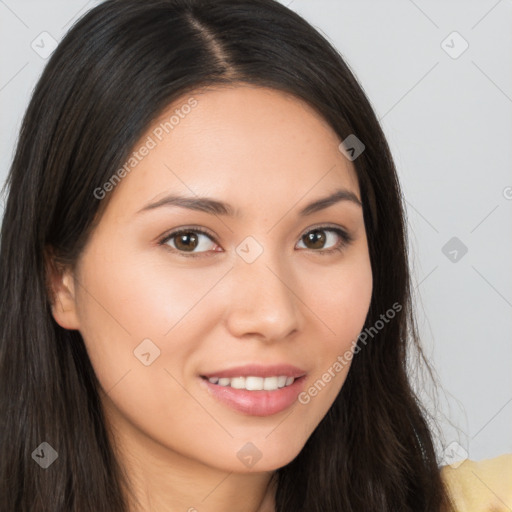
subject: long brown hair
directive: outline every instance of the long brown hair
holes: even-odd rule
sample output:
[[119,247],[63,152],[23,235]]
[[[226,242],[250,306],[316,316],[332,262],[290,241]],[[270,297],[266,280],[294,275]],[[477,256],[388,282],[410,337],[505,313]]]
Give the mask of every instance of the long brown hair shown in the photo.
[[[395,302],[401,310],[359,349],[339,395],[298,456],[274,475],[277,480],[276,512],[324,511],[435,512],[448,502],[439,472],[428,416],[411,387],[406,366],[410,347],[420,352],[412,308],[403,201],[392,157],[379,123],[363,91],[341,56],[321,35],[297,14],[273,0],[109,0],[90,11],[70,30],[51,57],[35,89],[23,123],[13,164],[6,184],[9,191],[2,225],[0,255],[0,288],[2,296],[0,319],[0,512],[80,512],[89,511],[127,512],[125,476],[114,454],[98,393],[99,385],[79,332],[62,329],[53,319],[46,285],[45,250],[51,247],[63,262],[75,262],[109,197],[101,201],[94,193],[121,167],[135,143],[162,110],[177,97],[206,85],[246,83],[274,88],[294,95],[316,108],[342,140],[353,134],[366,146],[354,163],[359,181],[373,275],[373,295],[363,332],[372,328]],[[33,461],[33,451],[45,441],[58,452],[58,459],[45,470]]]

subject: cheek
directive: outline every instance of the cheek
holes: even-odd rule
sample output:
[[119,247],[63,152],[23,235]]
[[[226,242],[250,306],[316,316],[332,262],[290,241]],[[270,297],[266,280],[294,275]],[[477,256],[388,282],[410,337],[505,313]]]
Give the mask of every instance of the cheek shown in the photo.
[[326,337],[328,351],[339,350],[345,351],[352,341],[356,339],[362,329],[371,301],[373,285],[372,272],[369,257],[367,252],[362,252],[347,260],[322,272],[315,270],[314,287],[310,286],[309,291],[304,287],[304,297],[308,297],[312,309],[328,333]]
[[[365,253],[335,268],[330,268],[325,272],[315,272],[315,292],[303,292],[309,301],[308,305],[318,319],[316,335],[321,330],[321,340],[315,344],[315,349],[311,354],[316,370],[309,378],[304,392],[299,398],[299,402],[311,411],[304,427],[307,430],[312,430],[328,411],[342,387],[350,369],[356,341],[363,327],[371,301],[373,281],[369,257]],[[311,338],[315,338],[315,332],[312,332]]]
[[[126,425],[126,421],[165,444],[171,438],[186,439],[194,432],[200,432],[206,420],[204,411],[182,387],[191,368],[191,355],[199,349],[201,337],[194,335],[196,326],[200,324],[202,298],[218,277],[213,271],[198,283],[197,274],[185,270],[172,272],[158,264],[137,261],[127,253],[106,258],[104,253],[90,251],[80,269],[80,282],[78,298],[80,329],[92,365],[102,388],[109,398],[104,402],[113,421]],[[176,422],[176,411],[182,411],[188,419],[183,422]]]
[[79,271],[78,302],[80,330],[93,366],[104,389],[109,390],[128,370],[137,369],[149,360],[152,368],[169,369],[177,378],[188,370],[187,362],[192,354],[198,350],[201,337],[192,335],[207,319],[205,307],[212,306],[207,295],[226,270],[218,268],[202,269],[198,280],[198,271],[190,266],[175,267],[170,268],[168,263],[149,254],[145,256],[124,245],[122,240],[98,241],[84,255]]

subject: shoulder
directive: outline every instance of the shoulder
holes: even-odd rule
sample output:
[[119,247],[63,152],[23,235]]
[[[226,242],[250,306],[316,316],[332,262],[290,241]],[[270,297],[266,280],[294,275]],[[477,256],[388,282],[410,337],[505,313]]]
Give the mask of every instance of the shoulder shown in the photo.
[[446,485],[458,512],[499,512],[512,510],[512,454],[505,454],[494,458],[479,461],[475,461],[467,459],[462,462],[454,463],[440,468],[442,478]]

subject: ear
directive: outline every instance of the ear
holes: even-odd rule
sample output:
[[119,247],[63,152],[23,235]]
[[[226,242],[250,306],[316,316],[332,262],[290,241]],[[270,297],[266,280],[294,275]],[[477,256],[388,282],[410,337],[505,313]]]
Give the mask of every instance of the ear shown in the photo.
[[79,322],[77,312],[73,271],[70,266],[64,264],[58,260],[52,247],[46,247],[45,252],[46,284],[52,311],[52,315],[56,322],[62,327],[66,329],[75,330],[79,329]]

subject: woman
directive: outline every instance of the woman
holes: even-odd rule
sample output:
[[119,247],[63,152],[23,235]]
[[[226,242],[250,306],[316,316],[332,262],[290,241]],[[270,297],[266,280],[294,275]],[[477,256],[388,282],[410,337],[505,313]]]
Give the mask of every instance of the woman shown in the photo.
[[90,11],[67,35],[52,56],[38,84],[26,114],[10,175],[0,251],[2,301],[0,349],[1,429],[0,495],[2,511],[86,511],[235,510],[244,512],[369,510],[418,511],[449,510],[448,494],[440,474],[427,415],[412,390],[405,367],[410,345],[419,350],[411,304],[402,198],[390,152],[368,100],[343,60],[324,38],[296,14],[274,1],[110,0]]

